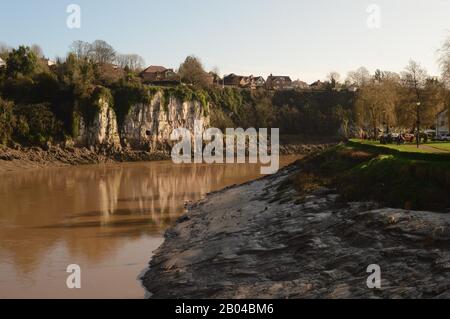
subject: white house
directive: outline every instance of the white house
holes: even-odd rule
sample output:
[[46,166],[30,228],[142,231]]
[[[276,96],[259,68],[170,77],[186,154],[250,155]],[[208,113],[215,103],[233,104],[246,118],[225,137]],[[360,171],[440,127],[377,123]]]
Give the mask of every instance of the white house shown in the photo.
[[437,114],[436,119],[436,135],[438,136],[447,135],[450,133],[449,122],[449,116],[448,109],[446,109]]
[[1,58],[0,59],[0,68],[2,68],[6,66],[6,62]]

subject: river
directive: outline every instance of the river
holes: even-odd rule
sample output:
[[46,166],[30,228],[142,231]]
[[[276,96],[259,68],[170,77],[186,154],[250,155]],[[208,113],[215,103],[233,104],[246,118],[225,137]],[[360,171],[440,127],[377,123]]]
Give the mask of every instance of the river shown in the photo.
[[[199,200],[208,193],[235,184],[240,184],[260,177],[259,166],[254,164],[176,165],[169,161],[164,162],[130,163],[26,170],[21,172],[0,174],[0,298],[143,298],[144,291],[137,277],[146,267],[154,251],[162,244],[164,231],[183,213],[187,202]],[[67,265],[76,264],[81,267],[81,289],[67,289]],[[279,158],[282,166],[292,162],[298,157],[287,156]]]

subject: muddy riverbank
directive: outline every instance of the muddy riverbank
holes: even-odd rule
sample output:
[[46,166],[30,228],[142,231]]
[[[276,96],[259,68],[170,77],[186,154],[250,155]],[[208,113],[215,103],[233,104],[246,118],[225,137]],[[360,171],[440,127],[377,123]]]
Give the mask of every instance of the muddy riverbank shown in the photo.
[[[0,146],[0,173],[5,172],[15,172],[31,168],[69,166],[121,162],[135,162],[152,161],[169,160],[171,157],[168,151],[149,152],[123,148],[119,150],[108,148],[97,147],[90,148],[66,147],[58,145],[53,145],[45,148],[37,147],[24,147],[17,144],[12,147]],[[321,150],[329,146],[328,144],[291,144],[280,146],[280,155],[302,155]]]
[[[286,181],[299,173],[300,165],[294,164],[272,176],[214,193],[191,207],[165,235],[165,242],[155,253],[148,270],[142,277],[143,284],[152,298],[450,298],[450,251],[448,243],[450,239],[450,215],[435,213],[386,208],[372,202],[354,202],[346,203],[339,201],[336,192],[331,189],[321,188],[301,196]],[[377,264],[381,269],[381,289],[368,289],[367,284],[367,266]]]

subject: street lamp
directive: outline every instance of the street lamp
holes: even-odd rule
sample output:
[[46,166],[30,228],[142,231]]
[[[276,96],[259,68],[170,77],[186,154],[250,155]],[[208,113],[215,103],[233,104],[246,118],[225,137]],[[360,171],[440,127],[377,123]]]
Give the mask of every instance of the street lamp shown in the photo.
[[420,111],[421,101],[417,102],[417,124],[416,122],[417,130],[417,135],[416,140],[417,144],[417,148],[419,148],[420,142],[420,123],[421,125],[420,118]]

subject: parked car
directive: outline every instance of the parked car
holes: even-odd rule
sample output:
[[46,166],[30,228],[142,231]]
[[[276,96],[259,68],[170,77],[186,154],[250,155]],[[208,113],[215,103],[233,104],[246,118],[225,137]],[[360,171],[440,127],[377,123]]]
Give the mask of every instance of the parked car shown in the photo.
[[441,135],[438,135],[436,139],[438,141],[450,141],[450,134],[445,134]]

